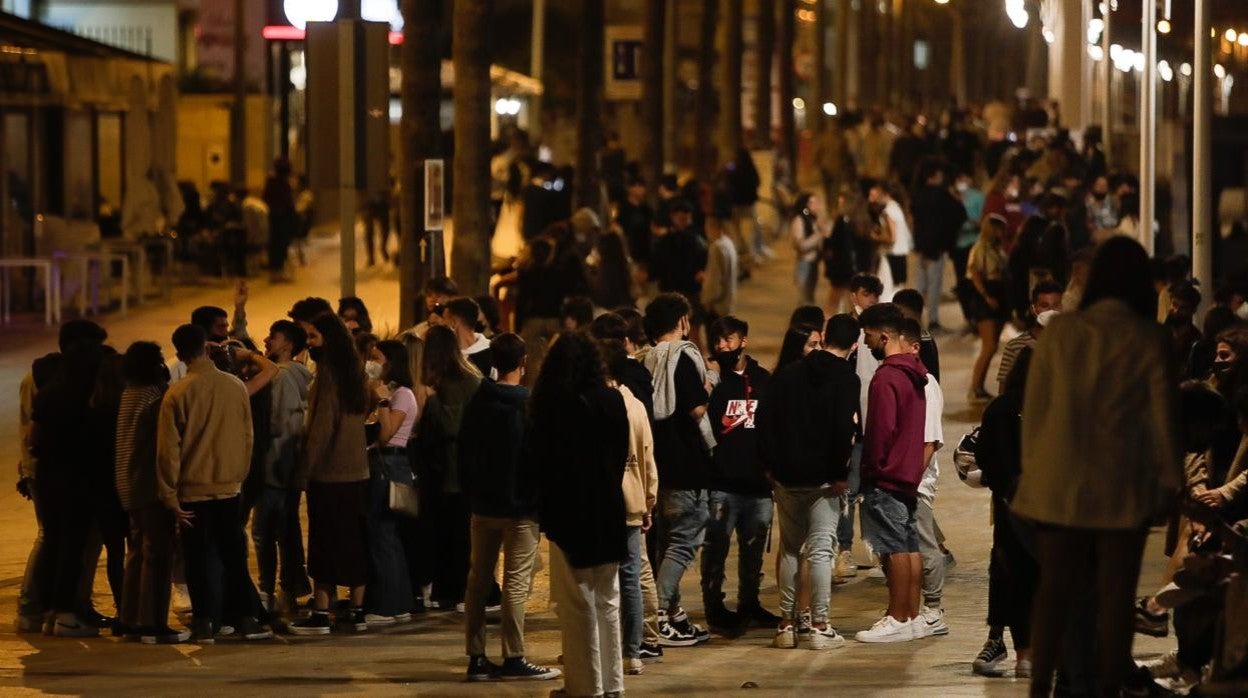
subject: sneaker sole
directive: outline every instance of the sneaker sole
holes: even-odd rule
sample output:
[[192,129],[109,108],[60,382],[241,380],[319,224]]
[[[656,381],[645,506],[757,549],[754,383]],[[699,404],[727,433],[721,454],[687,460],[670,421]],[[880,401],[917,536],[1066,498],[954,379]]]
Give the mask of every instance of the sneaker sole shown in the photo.
[[895,635],[886,637],[872,637],[866,638],[859,636],[855,636],[856,641],[869,644],[883,644],[907,642],[912,641],[915,639],[912,635],[900,636]]
[[541,674],[528,676],[500,676],[499,680],[506,682],[523,681],[545,681],[557,679],[562,676],[562,672],[549,672]]
[[499,677],[492,675],[470,675],[465,679],[469,682],[476,683],[499,681]]
[[778,649],[795,649],[797,645],[796,640],[782,639],[776,638],[772,643],[772,647]]
[[680,648],[683,647],[691,647],[700,643],[696,638],[680,639],[673,639],[661,638],[659,642],[659,646],[666,647]]
[[927,626],[923,631],[922,637],[944,636],[949,634],[949,629],[946,625],[937,627]]
[[1003,659],[998,662],[994,662],[990,664],[978,665],[980,664],[973,665],[973,674],[993,678],[999,678],[1005,676],[1005,669],[1000,666],[1005,660]]
[[292,635],[305,636],[317,636],[328,635],[332,632],[330,628],[297,628],[292,626],[287,629]]
[[839,636],[835,639],[817,640],[812,638],[808,643],[807,649],[818,651],[836,649],[844,647],[845,641],[843,637]]
[[274,634],[270,631],[263,631],[243,635],[242,639],[249,641],[254,641],[271,639]]

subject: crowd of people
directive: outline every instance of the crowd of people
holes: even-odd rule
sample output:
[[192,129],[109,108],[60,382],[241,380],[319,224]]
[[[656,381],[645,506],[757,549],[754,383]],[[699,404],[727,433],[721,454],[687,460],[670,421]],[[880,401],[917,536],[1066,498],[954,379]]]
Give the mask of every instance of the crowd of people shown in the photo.
[[[986,405],[981,428],[955,449],[960,474],[991,489],[993,518],[987,643],[972,665],[978,675],[1005,674],[1007,629],[1015,647],[1014,674],[1045,696],[1051,688],[1108,695],[1151,678],[1192,684],[1211,660],[1225,610],[1217,591],[1239,533],[1227,526],[1247,518],[1248,308],[1243,287],[1197,288],[1182,257],[1152,263],[1129,225],[1133,179],[1098,170],[1095,147],[1080,153],[1059,135],[1038,152],[1017,148],[977,150],[965,137],[932,137],[918,121],[891,145],[885,170],[825,170],[827,191],[795,194],[783,237],[795,250],[796,308],[771,371],[750,355],[750,323],[737,311],[738,286],[772,255],[756,209],[760,179],[748,151],[737,156],[712,183],[660,181],[657,207],[646,202],[647,181],[625,166],[606,226],[594,210],[523,209],[522,248],[485,297],[465,297],[448,277],[427,282],[418,325],[380,339],[362,299],[299,299],[258,343],[249,332],[246,285],[239,284],[233,310],[205,305],[173,332],[174,362],[152,341],[114,350],[102,326],[80,319],[62,326],[59,351],[37,360],[22,383],[22,491],[34,500],[40,530],[20,595],[18,629],[70,638],[112,633],[143,643],[267,639],[274,630],[314,637],[405,623],[420,612],[463,612],[468,681],[563,678],[568,696],[616,695],[663,652],[767,626],[776,648],[836,649],[846,641],[829,622],[833,588],[867,569],[886,578],[887,610],[853,638],[862,643],[912,642],[949,634],[942,608],[948,552],[935,507],[944,400],[939,360],[946,258],[954,261],[957,305],[980,344],[967,397]],[[524,644],[525,610],[538,568],[540,535],[550,542],[549,583],[562,634],[562,670],[529,662]],[[1138,602],[1134,597],[1148,527],[1169,517],[1174,545],[1166,586]],[[1130,632],[1167,633],[1172,608],[1180,645],[1176,654],[1133,671]],[[765,608],[759,593],[773,522],[778,529],[778,614]],[[90,603],[94,572],[102,548],[118,616],[104,617]],[[705,628],[684,608],[680,582],[698,559]],[[498,169],[545,192],[552,172],[516,160]],[[502,663],[488,659],[485,618],[501,614]],[[1005,345],[993,398],[986,377],[1007,323],[1022,330]],[[977,186],[976,165],[991,155],[999,166],[986,194]],[[724,591],[733,535],[738,563],[735,605]],[[189,630],[168,624],[185,589]],[[825,303],[814,304],[820,266],[832,289]],[[1215,300],[1200,329],[1192,321],[1206,292]],[[854,557],[855,527],[871,554],[862,567]],[[838,162],[858,163],[847,145]]]

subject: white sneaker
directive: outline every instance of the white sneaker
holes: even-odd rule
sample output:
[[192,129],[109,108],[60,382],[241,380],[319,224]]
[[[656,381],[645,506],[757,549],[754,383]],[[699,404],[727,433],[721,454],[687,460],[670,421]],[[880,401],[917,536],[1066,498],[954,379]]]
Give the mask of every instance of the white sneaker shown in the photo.
[[811,630],[806,639],[806,643],[809,649],[814,650],[820,650],[835,649],[843,647],[845,643],[844,638],[838,634],[836,630],[829,625],[821,629],[816,626],[812,626]]
[[869,629],[856,633],[855,638],[858,642],[871,643],[890,643],[912,641],[915,637],[912,621],[901,622],[889,615],[885,615]]
[[390,626],[396,624],[396,618],[391,616],[369,613],[365,615],[365,623],[370,627]]
[[858,572],[857,567],[852,550],[842,550],[836,557],[834,574],[836,578],[849,578],[856,577]]
[[938,608],[933,609],[923,605],[919,615],[912,620],[916,634],[916,639],[934,636],[942,636],[949,634],[949,629],[944,619],[943,609]]
[[866,576],[872,579],[885,579],[886,577],[882,565],[876,565],[869,569]]
[[781,649],[793,649],[797,646],[795,629],[792,623],[786,623],[784,626],[777,629],[776,634],[773,640],[773,647]]
[[1178,661],[1177,650],[1166,653],[1154,659],[1139,663],[1139,665],[1149,671],[1150,675],[1155,679],[1172,678],[1180,676],[1183,670]]

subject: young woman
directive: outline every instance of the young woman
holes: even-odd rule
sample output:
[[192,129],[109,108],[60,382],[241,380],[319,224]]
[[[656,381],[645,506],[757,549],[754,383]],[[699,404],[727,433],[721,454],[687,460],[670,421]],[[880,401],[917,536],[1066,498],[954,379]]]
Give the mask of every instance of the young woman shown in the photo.
[[626,508],[621,486],[629,453],[629,422],[622,394],[607,385],[598,348],[586,334],[562,334],[550,349],[534,388],[531,403],[533,461],[540,470],[540,509],[543,528],[551,541],[551,575],[561,624],[566,694],[577,696],[621,694],[624,689],[619,607],[620,593],[618,574],[621,561],[629,557]]
[[367,307],[360,298],[353,296],[340,298],[337,312],[339,316],[353,333],[360,332],[373,332],[373,325]]
[[849,194],[843,192],[837,196],[836,216],[828,236],[823,243],[824,274],[830,285],[825,312],[830,316],[842,312],[842,304],[849,295],[849,285],[857,266],[855,247],[855,227],[852,216],[854,206]]
[[370,475],[368,515],[368,542],[371,576],[365,600],[366,620],[370,627],[410,621],[413,593],[404,549],[398,534],[398,515],[390,509],[391,482],[411,485],[414,480],[407,453],[407,445],[419,416],[407,349],[401,341],[383,339],[371,349],[370,361],[379,365],[379,377],[369,383],[376,400],[375,419],[378,426],[378,437],[370,447]]
[[613,308],[634,305],[631,290],[632,278],[631,263],[623,236],[617,233],[612,232],[600,235],[596,242],[594,251],[591,255],[591,266],[587,273],[591,296],[596,306],[602,308]]
[[778,359],[773,372],[777,372],[789,364],[802,358],[812,351],[821,347],[822,337],[821,329],[812,324],[799,323],[786,331]]
[[425,530],[434,534],[431,549],[432,599],[441,608],[455,608],[464,598],[470,562],[470,512],[460,484],[457,441],[461,420],[466,407],[482,380],[481,374],[462,354],[454,330],[447,326],[439,325],[430,328],[426,335],[422,361],[422,383],[430,393],[420,425],[419,442],[422,470],[419,474]]
[[1006,220],[996,213],[984,216],[979,238],[970,251],[967,266],[967,278],[972,284],[975,294],[971,300],[971,307],[981,344],[980,351],[974,364],[968,398],[972,402],[987,400],[990,396],[985,387],[985,381],[989,365],[998,348],[1000,335],[1009,312],[1006,296],[1006,283],[1007,261],[1001,246],[1002,237],[1006,227]]
[[800,302],[808,304],[813,303],[814,292],[818,277],[819,252],[826,235],[826,224],[822,219],[824,212],[823,200],[817,195],[805,192],[798,196],[795,206],[795,214],[789,226],[789,235],[797,256],[795,278]]
[[370,561],[366,544],[369,482],[364,421],[368,406],[364,367],[347,327],[337,315],[325,312],[313,318],[307,341],[318,369],[309,394],[308,424],[304,463],[296,480],[307,490],[308,538],[308,572],[315,582],[313,611],[308,618],[289,625],[290,632],[300,635],[324,635],[330,633],[329,605],[337,586],[350,588],[348,616],[337,618],[341,624],[358,632],[368,630],[363,606]]

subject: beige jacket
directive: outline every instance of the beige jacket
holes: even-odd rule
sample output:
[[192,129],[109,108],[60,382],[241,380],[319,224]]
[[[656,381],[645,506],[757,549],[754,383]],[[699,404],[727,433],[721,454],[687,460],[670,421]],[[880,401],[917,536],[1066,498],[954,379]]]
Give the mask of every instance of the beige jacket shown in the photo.
[[630,428],[629,455],[622,483],[628,526],[643,526],[643,517],[652,511],[657,501],[658,483],[657,467],[653,455],[653,438],[647,413],[643,404],[624,386],[617,386],[625,403]]
[[1243,496],[1248,496],[1248,434],[1242,438],[1227,475],[1226,482],[1218,488],[1227,502],[1232,502]]
[[189,364],[187,376],[169,388],[160,409],[157,438],[157,496],[168,508],[177,508],[179,503],[228,498],[238,494],[250,468],[253,440],[250,403],[246,388],[238,378],[217,369],[209,359],[202,357]]
[[1012,506],[1018,514],[1043,523],[1075,528],[1119,530],[1138,529],[1171,506],[1184,481],[1183,460],[1178,432],[1176,383],[1169,365],[1167,335],[1151,318],[1142,318],[1119,300],[1102,300],[1086,310],[1056,317],[1040,338],[1031,365],[1023,413],[1021,478]]

